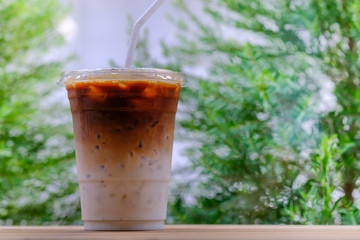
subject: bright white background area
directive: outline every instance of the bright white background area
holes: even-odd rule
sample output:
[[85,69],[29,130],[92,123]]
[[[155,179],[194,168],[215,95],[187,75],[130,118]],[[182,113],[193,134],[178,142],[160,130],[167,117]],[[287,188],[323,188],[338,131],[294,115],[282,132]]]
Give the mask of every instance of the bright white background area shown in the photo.
[[[69,63],[64,70],[88,69],[89,68],[110,67],[110,60],[114,60],[120,66],[124,65],[128,46],[130,25],[128,19],[130,15],[134,22],[153,2],[153,0],[75,0],[66,2],[71,5],[72,11],[59,25],[58,29],[66,39],[67,43],[66,47],[62,49],[60,55],[66,55],[72,53],[76,55],[77,59]],[[174,0],[167,0],[149,20],[144,25],[142,29],[149,29],[149,49],[152,56],[158,60],[161,60],[161,53],[160,40],[164,40],[168,43],[172,43],[176,41],[175,35],[176,31],[176,27],[168,20],[168,16],[176,17],[182,14],[171,5]],[[173,154],[173,169],[188,164],[187,159],[180,154],[185,144],[175,140]],[[189,5],[192,9],[201,9],[200,1],[188,0],[184,2]],[[66,93],[62,91],[64,95],[59,97],[66,100]]]
[[[75,51],[79,58],[79,60],[73,63],[69,68],[85,68],[108,67],[111,59],[116,61],[119,65],[123,65],[125,60],[129,37],[129,30],[130,26],[127,17],[131,16],[134,21],[152,4],[153,0],[76,0],[72,1],[73,9],[73,13],[66,21],[69,25],[66,29],[68,32],[69,45]],[[174,41],[175,28],[167,19],[167,15],[176,16],[177,12],[171,5],[172,0],[167,0],[149,20],[148,22],[144,24],[143,29],[148,28],[150,32],[149,41],[150,49],[153,56],[158,57],[161,51],[159,40],[164,39],[169,42]]]

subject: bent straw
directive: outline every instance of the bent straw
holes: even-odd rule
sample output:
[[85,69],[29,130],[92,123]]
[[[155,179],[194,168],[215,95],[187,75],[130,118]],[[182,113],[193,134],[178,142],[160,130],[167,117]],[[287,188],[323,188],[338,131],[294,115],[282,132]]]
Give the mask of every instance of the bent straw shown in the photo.
[[156,0],[143,14],[135,23],[133,27],[130,42],[130,46],[129,46],[125,64],[126,69],[132,66],[135,49],[138,38],[139,32],[144,23],[149,19],[152,15],[165,1],[166,0]]

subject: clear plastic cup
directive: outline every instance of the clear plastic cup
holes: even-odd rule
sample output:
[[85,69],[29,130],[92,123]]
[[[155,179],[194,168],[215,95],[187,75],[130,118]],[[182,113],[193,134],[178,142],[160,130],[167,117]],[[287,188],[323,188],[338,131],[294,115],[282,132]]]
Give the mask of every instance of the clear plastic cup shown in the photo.
[[151,69],[130,68],[126,69],[103,69],[72,71],[62,73],[61,81],[65,84],[70,102],[73,121],[76,158],[78,178],[80,187],[82,216],[85,230],[154,230],[163,228],[166,215],[168,192],[168,185],[170,178],[175,116],[183,80],[183,74],[163,69]]

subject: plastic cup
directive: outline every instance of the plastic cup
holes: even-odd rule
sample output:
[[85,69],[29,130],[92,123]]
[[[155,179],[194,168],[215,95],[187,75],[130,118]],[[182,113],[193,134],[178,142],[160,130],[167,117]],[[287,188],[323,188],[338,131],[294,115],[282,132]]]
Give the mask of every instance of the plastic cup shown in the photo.
[[160,69],[150,69],[128,68],[126,69],[103,69],[72,71],[62,73],[62,79],[68,92],[73,121],[77,171],[80,189],[81,209],[85,230],[154,230],[163,228],[166,215],[168,192],[168,186],[170,178],[175,117],[178,101],[183,80],[181,73]]

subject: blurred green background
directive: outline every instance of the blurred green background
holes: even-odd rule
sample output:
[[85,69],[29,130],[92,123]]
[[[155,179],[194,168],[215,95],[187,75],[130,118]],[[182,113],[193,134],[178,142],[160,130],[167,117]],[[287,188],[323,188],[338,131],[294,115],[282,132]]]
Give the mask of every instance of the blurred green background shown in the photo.
[[[179,107],[177,137],[188,145],[184,154],[191,164],[174,170],[169,199],[168,223],[297,224],[358,224],[360,220],[360,165],[360,120],[359,116],[360,90],[359,48],[360,44],[360,2],[355,0],[224,0],[220,1],[203,1],[201,14],[188,8],[184,1],[174,1],[174,7],[183,14],[169,19],[176,30],[176,43],[171,44],[160,42],[165,61],[158,61],[152,57],[146,30],[138,44],[136,65],[167,68],[186,73],[188,84],[183,90]],[[51,100],[57,87],[55,83],[69,58],[48,59],[48,53],[65,44],[55,27],[70,9],[54,0],[38,1],[13,0],[0,2],[0,225],[16,225],[81,224],[79,196],[76,178],[70,111],[66,105]]]

